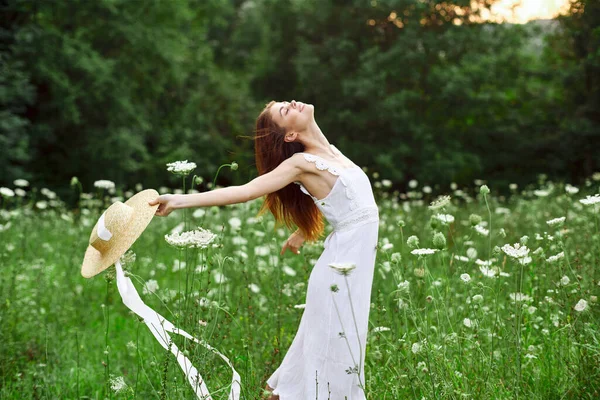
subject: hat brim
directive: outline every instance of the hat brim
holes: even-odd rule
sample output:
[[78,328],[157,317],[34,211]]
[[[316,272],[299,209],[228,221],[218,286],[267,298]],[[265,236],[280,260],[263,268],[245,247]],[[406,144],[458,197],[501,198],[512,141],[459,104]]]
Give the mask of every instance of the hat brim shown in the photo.
[[155,189],[146,189],[134,195],[124,203],[133,208],[133,213],[124,230],[118,234],[116,244],[103,254],[90,245],[88,245],[85,254],[81,270],[82,277],[91,278],[114,264],[133,244],[146,228],[152,219],[159,205],[150,206],[148,202],[157,198],[159,194]]

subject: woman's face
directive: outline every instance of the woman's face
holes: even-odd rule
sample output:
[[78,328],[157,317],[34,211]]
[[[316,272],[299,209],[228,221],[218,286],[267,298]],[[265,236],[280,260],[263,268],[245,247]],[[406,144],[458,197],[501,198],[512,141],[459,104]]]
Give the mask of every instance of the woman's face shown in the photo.
[[290,102],[277,102],[272,105],[270,109],[271,117],[278,125],[286,130],[286,132],[298,132],[306,130],[310,123],[314,121],[314,105],[300,102],[293,100]]

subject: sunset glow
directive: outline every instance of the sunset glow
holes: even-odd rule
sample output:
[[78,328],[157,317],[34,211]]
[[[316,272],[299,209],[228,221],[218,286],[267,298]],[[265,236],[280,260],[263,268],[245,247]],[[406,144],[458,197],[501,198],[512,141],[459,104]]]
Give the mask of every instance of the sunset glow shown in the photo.
[[537,19],[551,19],[556,17],[560,14],[564,14],[569,9],[569,0],[500,0],[491,7],[491,12],[487,10],[482,10],[482,17],[486,20],[498,22],[525,23],[530,20]]

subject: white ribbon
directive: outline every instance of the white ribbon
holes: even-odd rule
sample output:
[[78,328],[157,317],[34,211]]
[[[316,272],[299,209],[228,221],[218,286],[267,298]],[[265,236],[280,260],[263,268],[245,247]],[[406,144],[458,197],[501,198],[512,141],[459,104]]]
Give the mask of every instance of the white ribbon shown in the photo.
[[[233,374],[230,393],[229,394],[229,400],[239,400],[241,385],[241,380],[239,375],[228,358],[205,342],[197,339],[186,332],[176,327],[171,323],[144,303],[135,288],[130,278],[125,276],[119,261],[115,263],[116,268],[117,284],[119,292],[125,305],[131,310],[143,319],[145,323],[158,341],[165,349],[169,349],[169,343],[171,339],[167,332],[179,334],[203,346],[217,354],[227,363],[232,370]],[[212,400],[210,393],[198,371],[191,363],[189,359],[182,354],[174,343],[171,343],[170,350],[176,357],[181,368],[184,372],[188,381],[199,399],[208,400]]]
[[111,239],[112,235],[112,233],[106,228],[104,220],[105,214],[107,212],[104,212],[99,219],[97,225],[97,234],[99,238],[105,241],[107,241]]

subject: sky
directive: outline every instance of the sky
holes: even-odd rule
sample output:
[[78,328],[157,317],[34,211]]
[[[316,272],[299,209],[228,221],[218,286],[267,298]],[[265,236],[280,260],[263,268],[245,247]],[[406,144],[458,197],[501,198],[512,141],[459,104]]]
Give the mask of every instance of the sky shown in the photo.
[[[514,23],[525,23],[530,20],[535,19],[550,19],[555,17],[560,13],[564,13],[568,8],[569,4],[569,0],[499,0],[492,8],[491,14],[486,10],[482,10],[482,18],[499,22],[503,21]],[[515,10],[510,10],[513,5]]]

